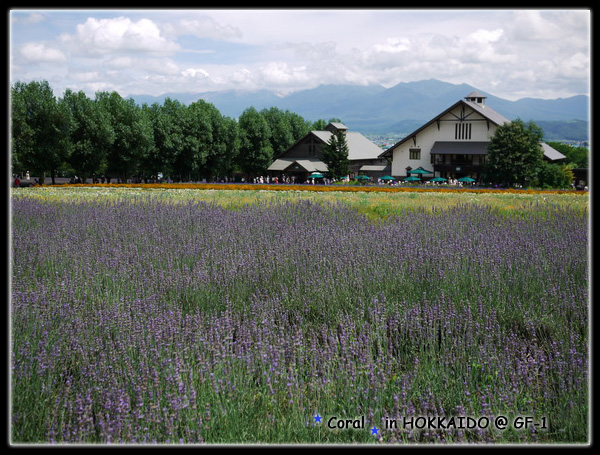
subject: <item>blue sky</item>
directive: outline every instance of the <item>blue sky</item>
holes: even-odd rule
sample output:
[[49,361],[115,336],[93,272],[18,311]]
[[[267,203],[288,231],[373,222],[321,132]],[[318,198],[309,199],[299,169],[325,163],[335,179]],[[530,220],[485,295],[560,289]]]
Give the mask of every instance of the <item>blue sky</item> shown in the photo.
[[433,78],[453,83],[466,83],[494,95],[513,100],[525,97],[556,98],[590,93],[590,42],[591,12],[585,9],[563,10],[513,10],[313,9],[284,10],[256,9],[221,10],[215,9],[120,10],[12,9],[10,13],[10,81],[48,80],[58,97],[67,89],[82,90],[92,97],[98,90],[117,91],[122,95],[197,92],[232,89],[271,89],[283,94],[324,84],[377,84],[390,87],[399,83]]

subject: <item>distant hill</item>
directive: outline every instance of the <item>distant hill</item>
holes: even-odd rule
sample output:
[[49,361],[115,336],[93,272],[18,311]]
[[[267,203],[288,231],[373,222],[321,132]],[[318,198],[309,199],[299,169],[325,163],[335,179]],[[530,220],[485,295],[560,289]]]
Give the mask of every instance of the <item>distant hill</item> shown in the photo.
[[584,95],[550,100],[529,98],[510,101],[486,93],[467,84],[453,84],[432,79],[421,81],[402,83],[387,89],[380,86],[324,85],[282,96],[268,90],[249,92],[236,90],[196,93],[172,93],[159,96],[137,95],[130,96],[139,104],[162,103],[168,97],[186,104],[202,99],[213,104],[224,115],[236,118],[247,108],[252,106],[259,110],[264,108],[275,107],[296,113],[311,121],[320,119],[339,118],[352,130],[370,134],[408,134],[428,121],[474,90],[478,90],[487,96],[486,104],[511,120],[519,118],[525,121],[534,121],[544,129],[547,140],[589,140],[588,128],[589,120],[589,97]]

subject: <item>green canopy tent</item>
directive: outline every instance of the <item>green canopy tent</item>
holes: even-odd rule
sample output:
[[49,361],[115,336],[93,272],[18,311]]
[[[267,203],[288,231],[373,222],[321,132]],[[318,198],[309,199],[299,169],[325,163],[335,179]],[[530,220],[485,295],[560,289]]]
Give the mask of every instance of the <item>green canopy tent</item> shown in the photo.
[[355,177],[354,178],[354,179],[359,180],[369,180],[369,177],[365,175],[359,175]]
[[410,174],[433,174],[433,171],[428,171],[422,168],[418,168],[407,172]]
[[463,182],[475,182],[476,180],[472,178],[468,177],[462,177],[464,178],[460,178],[456,181]]
[[381,180],[395,180],[395,178],[391,176],[387,175],[388,176],[384,176],[379,179]]
[[416,181],[420,181],[420,178],[418,177],[410,176],[406,178],[405,177],[404,181],[410,181],[408,182]]
[[310,174],[308,178],[324,178],[324,176],[322,174],[318,173],[315,172],[315,173]]
[[428,181],[435,182],[445,182],[448,180],[445,178],[439,177],[435,177],[431,179]]

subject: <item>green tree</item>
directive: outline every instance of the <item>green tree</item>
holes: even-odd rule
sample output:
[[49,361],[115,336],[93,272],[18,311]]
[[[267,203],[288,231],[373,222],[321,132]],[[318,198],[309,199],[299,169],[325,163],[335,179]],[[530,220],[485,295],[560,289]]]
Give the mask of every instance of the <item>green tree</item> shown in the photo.
[[203,100],[198,100],[188,106],[186,120],[186,153],[189,173],[195,181],[203,177],[210,178],[210,172],[206,166],[208,158],[217,142],[215,137],[216,119],[213,105]]
[[566,157],[565,163],[573,165],[573,168],[589,168],[589,152],[588,148],[575,146],[558,142],[547,142],[549,145],[561,153]]
[[274,152],[274,157],[278,157],[291,147],[296,141],[305,135],[310,131],[311,123],[305,120],[297,114],[282,110],[275,107],[261,110],[260,112],[267,122],[271,133],[269,139]]
[[154,146],[153,129],[152,123],[147,111],[142,111],[132,99],[123,99],[118,93],[114,92],[97,92],[96,97],[96,102],[107,114],[115,134],[115,139],[107,154],[107,175],[111,177],[117,176],[123,181],[134,175],[141,176],[143,162],[147,159],[148,154],[152,151]]
[[239,136],[239,126],[235,120],[221,115],[219,111],[212,105],[207,103],[207,112],[211,121],[212,135],[212,142],[206,158],[205,167],[205,173],[207,177],[214,179],[218,177],[229,176],[233,175],[236,160],[239,152],[240,143]]
[[11,142],[13,158],[13,169],[19,173],[29,171],[34,175],[39,175],[43,184],[47,172],[51,175],[53,185],[58,170],[68,156],[70,146],[69,141],[69,113],[60,105],[47,81],[34,81],[29,83],[16,82],[11,89]]
[[328,166],[329,174],[334,177],[341,177],[347,175],[349,170],[349,164],[348,155],[349,151],[345,133],[344,131],[338,131],[331,136],[327,144],[323,148],[323,162]]
[[485,171],[486,179],[503,186],[511,186],[518,184],[525,186],[530,186],[536,183],[538,173],[543,163],[543,150],[540,144],[543,138],[543,131],[533,122],[525,124],[521,119],[516,120],[499,126],[489,143]]
[[560,189],[569,188],[574,179],[574,175],[572,171],[572,165],[564,165],[543,161],[539,169],[537,177],[537,186],[544,188],[558,188]]
[[240,116],[238,121],[240,134],[240,151],[238,159],[238,163],[242,171],[249,177],[264,173],[273,160],[273,149],[269,139],[271,135],[267,121],[264,118],[253,106],[245,110]]
[[96,102],[88,98],[83,91],[75,93],[68,88],[60,102],[70,114],[69,119],[69,133],[71,145],[71,151],[66,162],[85,183],[86,178],[94,174],[99,175],[104,173],[108,151],[115,138],[114,132],[106,112],[99,108]]
[[154,103],[150,106],[142,106],[152,123],[154,145],[146,156],[144,167],[151,174],[157,175],[160,171],[165,176],[175,177],[179,181],[186,170],[186,165],[184,157],[185,142],[184,121],[186,107],[178,101],[166,98],[163,104]]
[[343,123],[340,119],[336,118],[332,118],[328,121],[323,119],[316,120],[312,125],[310,129],[312,130],[321,131],[325,130],[325,127],[330,123]]

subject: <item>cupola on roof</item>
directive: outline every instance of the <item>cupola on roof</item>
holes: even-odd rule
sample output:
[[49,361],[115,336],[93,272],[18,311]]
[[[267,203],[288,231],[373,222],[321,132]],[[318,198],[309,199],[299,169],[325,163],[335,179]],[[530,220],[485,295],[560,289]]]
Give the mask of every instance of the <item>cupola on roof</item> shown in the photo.
[[484,105],[486,96],[480,92],[476,90],[465,96],[466,101],[470,101],[482,106]]

